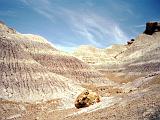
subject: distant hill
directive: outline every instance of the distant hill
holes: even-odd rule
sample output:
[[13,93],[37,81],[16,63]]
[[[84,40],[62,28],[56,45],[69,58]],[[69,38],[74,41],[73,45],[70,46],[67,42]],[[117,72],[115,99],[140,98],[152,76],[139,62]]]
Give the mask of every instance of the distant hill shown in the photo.
[[149,35],[144,33],[137,36],[134,40],[132,44],[120,45],[114,45],[109,48],[104,49],[100,49],[95,47],[87,46],[81,46],[73,52],[73,55],[85,62],[93,66],[98,69],[107,69],[105,70],[112,68],[112,69],[119,68],[119,69],[122,68],[126,70],[124,71],[133,71],[137,72],[142,71],[140,72],[160,71],[160,60],[159,62],[160,56],[160,32],[158,31],[156,32],[154,32],[153,35]]

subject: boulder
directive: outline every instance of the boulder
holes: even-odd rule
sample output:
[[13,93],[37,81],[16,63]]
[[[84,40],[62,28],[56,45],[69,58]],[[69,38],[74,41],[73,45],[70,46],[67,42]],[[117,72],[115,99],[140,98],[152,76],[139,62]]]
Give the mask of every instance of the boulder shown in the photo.
[[127,41],[127,44],[130,45],[136,40],[132,39],[129,41]]
[[95,103],[101,102],[100,101],[100,96],[95,92],[90,91],[92,90],[86,90],[82,92],[76,99],[75,103],[75,107],[79,109],[80,108],[87,107],[94,104]]

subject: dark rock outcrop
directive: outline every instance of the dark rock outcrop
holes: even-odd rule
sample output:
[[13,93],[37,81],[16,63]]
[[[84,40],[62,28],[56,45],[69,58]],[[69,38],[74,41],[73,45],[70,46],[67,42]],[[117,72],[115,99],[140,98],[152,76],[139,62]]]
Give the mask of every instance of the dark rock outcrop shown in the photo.
[[130,45],[136,40],[132,39],[126,43],[128,44],[126,45]]
[[160,23],[158,22],[147,22],[146,25],[146,30],[143,32],[146,34],[151,35],[155,32],[160,31]]

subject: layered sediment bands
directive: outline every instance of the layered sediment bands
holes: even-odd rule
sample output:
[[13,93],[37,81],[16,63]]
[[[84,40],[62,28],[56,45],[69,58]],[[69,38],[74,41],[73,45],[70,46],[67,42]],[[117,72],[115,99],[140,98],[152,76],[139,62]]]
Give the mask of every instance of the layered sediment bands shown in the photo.
[[[152,35],[140,34],[137,38],[136,36],[134,43],[133,41],[133,45],[132,43],[129,48],[116,58],[121,58],[124,57],[124,58],[121,60],[125,61],[132,62],[136,59],[137,59],[142,56],[143,56],[143,58],[139,60],[146,60],[146,57],[150,54],[146,55],[148,52],[152,52],[153,53],[149,55],[154,56],[154,54],[158,55],[158,56],[153,57],[155,58],[152,57],[148,57],[147,60],[150,58],[150,59],[154,59],[156,58],[155,57],[159,57],[160,56],[157,54],[159,51],[158,52],[160,45],[160,32],[157,32]],[[125,58],[124,56],[125,56],[126,56]]]
[[[71,56],[49,55],[37,55],[35,58],[38,62],[46,67],[50,71],[61,75],[66,77],[74,79],[77,82],[82,82],[80,83],[87,82],[96,82],[98,80],[103,80],[103,76],[95,70],[90,68],[90,67],[81,61]],[[49,62],[44,62],[47,61]],[[102,82],[104,81],[100,81]]]
[[76,58],[63,52],[59,51],[53,47],[54,46],[42,37],[36,35],[15,33],[11,32],[7,32],[8,27],[2,24],[3,31],[0,31],[0,78],[1,82],[0,87],[0,94],[3,99],[6,99],[18,101],[26,101],[47,100],[52,99],[61,98],[65,96],[69,97],[73,97],[79,90],[83,88],[75,84],[78,83],[109,83],[109,81],[105,80],[102,74]]
[[[81,49],[81,47],[74,52],[74,55],[79,58],[83,61],[90,64],[96,68],[97,69],[109,69],[107,70],[116,69],[121,71],[124,70],[130,72],[142,72],[147,71],[145,72],[154,71],[159,71],[160,69],[160,60],[159,62],[160,56],[160,32],[156,32],[152,35],[140,34],[141,35],[137,36],[131,45],[115,45],[110,48],[102,49],[94,48],[94,49],[89,46],[85,46],[85,49]],[[82,48],[84,48],[83,45]]]
[[[81,83],[85,82],[90,83],[100,82],[101,83],[105,82],[105,81],[102,74],[101,74],[94,69],[90,67],[90,66],[78,59],[66,53],[59,51],[52,46],[48,41],[43,38],[39,36],[33,35],[24,35],[26,36],[21,36],[21,39],[18,39],[20,45],[21,44],[23,46],[25,51],[28,52],[29,52],[33,59],[39,63],[44,67],[51,72],[73,79],[75,83],[79,82]],[[15,37],[16,37],[16,35],[12,36]],[[18,36],[17,34],[17,38],[19,38]]]
[[81,46],[74,51],[73,55],[80,59],[86,63],[90,64],[91,65],[95,65],[93,66],[104,64],[115,64],[117,62],[116,57],[120,54],[127,49],[127,46],[123,45],[112,45],[110,48],[102,49],[94,47],[94,46],[83,45]]
[[81,87],[76,85],[72,83],[72,80],[70,80],[64,77],[51,72],[42,65],[33,59],[33,58],[29,52],[28,53],[26,49],[24,49],[24,45],[20,43],[20,40],[14,39],[11,34],[9,37],[9,33],[6,37],[3,37],[7,34],[4,34],[0,36],[0,78],[1,82],[0,87],[0,92],[1,98],[6,99],[17,101],[24,101],[22,102],[28,101],[30,102],[40,100],[47,100],[51,99],[62,98],[67,95],[71,98],[71,93],[75,95],[78,90],[82,89]]
[[143,72],[160,71],[160,60],[159,62],[160,56],[160,32],[156,32],[152,35],[148,35],[144,34],[139,35],[126,51],[124,51],[120,56],[119,54],[118,59],[120,59],[124,65],[126,67],[127,71]]
[[16,32],[13,28],[9,28],[9,27],[5,25],[5,22],[4,24],[1,20],[0,23],[0,32],[8,33],[15,34],[16,34]]

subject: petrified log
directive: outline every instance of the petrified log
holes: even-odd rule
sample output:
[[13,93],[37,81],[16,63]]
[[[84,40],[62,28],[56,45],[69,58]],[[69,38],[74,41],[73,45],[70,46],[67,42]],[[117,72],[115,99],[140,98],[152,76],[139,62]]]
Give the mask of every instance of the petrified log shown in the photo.
[[82,92],[76,99],[75,103],[75,107],[79,109],[80,108],[87,107],[95,103],[100,102],[100,96],[95,92],[90,91],[92,90],[86,90]]

